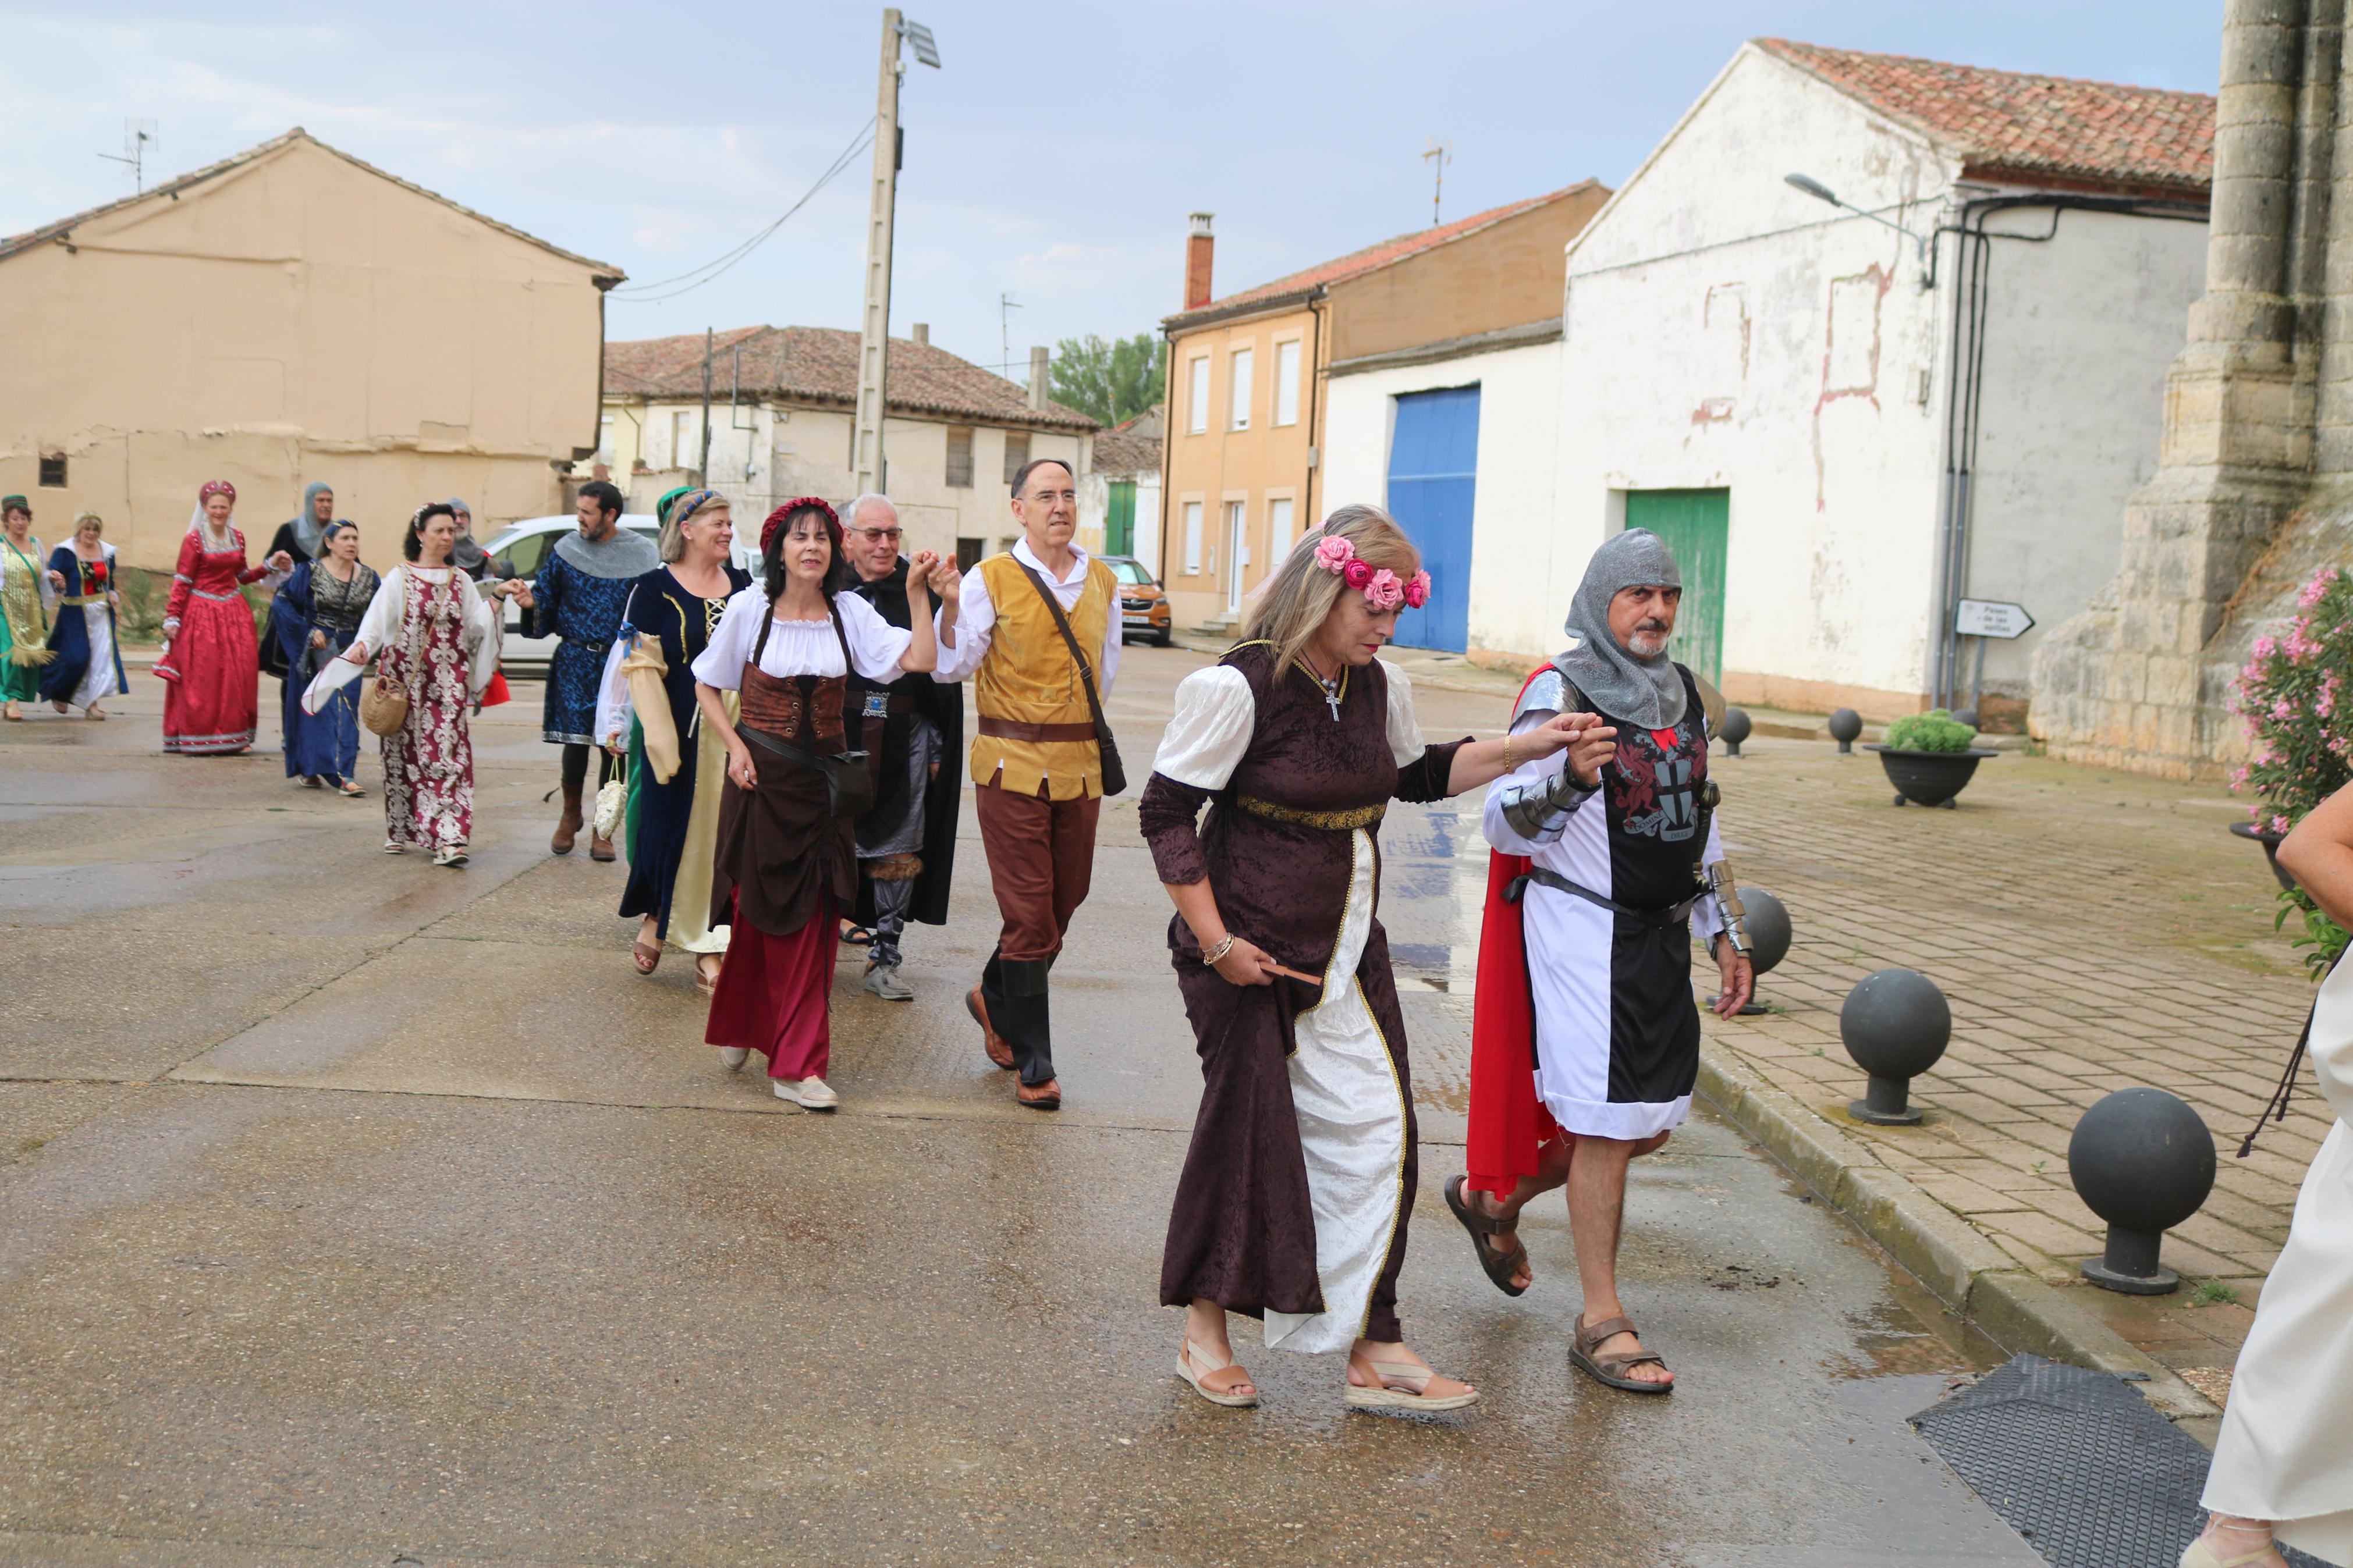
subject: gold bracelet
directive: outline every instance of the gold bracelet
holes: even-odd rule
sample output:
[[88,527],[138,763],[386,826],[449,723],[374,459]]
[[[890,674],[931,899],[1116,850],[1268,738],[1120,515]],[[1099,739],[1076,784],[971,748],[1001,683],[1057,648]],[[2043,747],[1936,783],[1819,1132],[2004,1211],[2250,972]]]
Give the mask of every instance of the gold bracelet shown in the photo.
[[1229,952],[1235,944],[1236,938],[1229,931],[1224,939],[1203,955],[1203,961],[1206,966],[1213,967]]
[[1503,740],[1503,766],[1505,773],[1513,771],[1514,766],[1511,750],[1512,736],[1508,731]]

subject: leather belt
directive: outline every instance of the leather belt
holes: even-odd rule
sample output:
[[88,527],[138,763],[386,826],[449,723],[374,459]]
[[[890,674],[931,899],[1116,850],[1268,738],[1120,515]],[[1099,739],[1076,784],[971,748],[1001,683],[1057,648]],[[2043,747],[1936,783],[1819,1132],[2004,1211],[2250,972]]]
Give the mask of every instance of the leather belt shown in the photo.
[[1529,881],[1573,896],[1597,906],[1658,929],[1671,929],[1684,922],[1706,889],[1698,889],[1687,900],[1659,909],[1646,910],[1620,903],[1542,867],[1532,867],[1529,872],[1507,884],[1504,896],[1506,902],[1519,904]]
[[1067,723],[1035,723],[982,715],[977,721],[976,733],[981,736],[1036,743],[1075,742],[1093,742],[1098,738],[1092,722]]
[[561,642],[582,648],[593,654],[603,654],[608,652],[612,645],[612,639],[598,641],[568,636],[560,637]]

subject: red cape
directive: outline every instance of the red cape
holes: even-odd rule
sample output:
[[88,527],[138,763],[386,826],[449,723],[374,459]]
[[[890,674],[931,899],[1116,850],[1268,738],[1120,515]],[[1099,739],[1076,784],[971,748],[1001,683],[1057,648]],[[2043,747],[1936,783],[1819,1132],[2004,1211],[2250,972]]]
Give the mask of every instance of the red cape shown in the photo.
[[1540,1147],[1562,1135],[1535,1093],[1534,1008],[1520,908],[1503,898],[1508,883],[1530,871],[1531,858],[1491,850],[1490,869],[1476,973],[1466,1160],[1469,1189],[1509,1196],[1521,1177],[1537,1173]]

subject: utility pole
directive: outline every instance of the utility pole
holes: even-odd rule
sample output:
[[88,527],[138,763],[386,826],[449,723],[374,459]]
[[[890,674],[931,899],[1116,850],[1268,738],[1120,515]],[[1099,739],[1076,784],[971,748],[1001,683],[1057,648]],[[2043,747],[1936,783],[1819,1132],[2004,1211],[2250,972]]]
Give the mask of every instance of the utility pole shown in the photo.
[[1451,160],[1451,142],[1441,142],[1432,138],[1421,158],[1433,164],[1434,171],[1432,227],[1438,226],[1440,221],[1440,198],[1442,192],[1443,169]]
[[904,69],[900,55],[902,37],[912,44],[919,62],[936,68],[940,62],[930,29],[904,20],[899,9],[888,8],[883,16],[857,402],[853,437],[854,489],[879,491],[888,488],[883,438],[896,181],[902,144],[899,115],[900,81]]
[[702,391],[701,458],[698,466],[696,483],[698,488],[708,488],[709,459],[712,436],[711,417],[713,345],[713,330],[707,325]]

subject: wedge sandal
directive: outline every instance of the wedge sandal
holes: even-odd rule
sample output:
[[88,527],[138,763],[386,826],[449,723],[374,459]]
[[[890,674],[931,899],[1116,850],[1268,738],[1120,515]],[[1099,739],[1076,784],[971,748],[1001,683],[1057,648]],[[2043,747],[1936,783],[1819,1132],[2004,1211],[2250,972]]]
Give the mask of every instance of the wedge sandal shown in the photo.
[[1415,1363],[1400,1363],[1360,1360],[1352,1354],[1349,1364],[1370,1370],[1378,1381],[1376,1386],[1361,1386],[1352,1382],[1346,1385],[1344,1397],[1347,1406],[1362,1409],[1394,1409],[1435,1412],[1460,1409],[1476,1403],[1480,1396],[1475,1388],[1466,1388],[1462,1394],[1436,1397],[1412,1389],[1396,1386],[1393,1383],[1419,1382],[1426,1388],[1430,1381],[1440,1375],[1432,1369]]
[[1513,1276],[1527,1264],[1527,1256],[1524,1245],[1516,1241],[1507,1254],[1491,1247],[1489,1239],[1504,1229],[1504,1222],[1482,1215],[1470,1205],[1466,1176],[1455,1176],[1443,1188],[1446,1204],[1470,1235],[1479,1264],[1491,1281],[1507,1296],[1519,1297],[1528,1287],[1512,1283]]
[[1240,1364],[1231,1359],[1212,1365],[1210,1357],[1187,1337],[1176,1363],[1176,1373],[1204,1399],[1217,1405],[1230,1408],[1254,1407],[1260,1403],[1257,1392],[1242,1394],[1222,1392],[1206,1385],[1193,1365],[1197,1362],[1211,1375]]
[[1673,1383],[1634,1379],[1627,1375],[1633,1368],[1645,1364],[1666,1365],[1662,1356],[1651,1352],[1599,1353],[1596,1347],[1620,1333],[1637,1335],[1636,1328],[1627,1317],[1618,1316],[1587,1326],[1580,1316],[1570,1346],[1571,1360],[1588,1373],[1607,1386],[1641,1394],[1664,1394],[1672,1392]]

